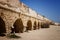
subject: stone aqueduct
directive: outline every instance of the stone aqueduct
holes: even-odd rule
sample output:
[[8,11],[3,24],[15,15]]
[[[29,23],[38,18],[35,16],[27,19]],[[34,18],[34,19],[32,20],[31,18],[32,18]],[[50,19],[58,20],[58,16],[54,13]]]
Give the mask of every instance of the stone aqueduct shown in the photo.
[[[14,26],[15,30],[16,33],[23,32],[27,29],[30,30],[37,29],[39,29],[41,27],[41,23],[50,23],[51,21],[44,17],[36,13],[35,11],[28,7],[24,4],[20,2],[18,1],[20,0],[0,0],[0,31],[3,33],[10,33],[11,31],[11,27]],[[27,28],[27,27],[28,27],[29,28]]]

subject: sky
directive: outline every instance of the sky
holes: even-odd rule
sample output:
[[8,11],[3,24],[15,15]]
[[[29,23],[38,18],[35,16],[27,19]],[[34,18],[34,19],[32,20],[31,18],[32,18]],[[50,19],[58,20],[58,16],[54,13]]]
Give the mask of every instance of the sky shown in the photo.
[[47,18],[55,22],[59,22],[60,24],[60,0],[19,0],[28,6],[29,7],[36,11],[38,13],[45,16]]

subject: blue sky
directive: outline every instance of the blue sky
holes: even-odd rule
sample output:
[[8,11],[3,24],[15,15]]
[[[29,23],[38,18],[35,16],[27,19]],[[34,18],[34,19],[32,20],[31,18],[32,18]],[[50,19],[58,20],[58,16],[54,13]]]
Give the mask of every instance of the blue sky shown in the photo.
[[51,20],[56,22],[60,22],[60,0],[19,0],[28,6],[29,7],[33,9],[38,13],[42,15],[43,15]]

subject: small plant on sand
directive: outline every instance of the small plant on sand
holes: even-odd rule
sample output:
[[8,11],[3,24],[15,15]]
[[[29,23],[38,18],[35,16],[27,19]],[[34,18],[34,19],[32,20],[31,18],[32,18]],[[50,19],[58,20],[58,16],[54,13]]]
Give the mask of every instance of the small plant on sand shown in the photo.
[[10,38],[20,38],[22,37],[15,35],[14,33],[7,36]]

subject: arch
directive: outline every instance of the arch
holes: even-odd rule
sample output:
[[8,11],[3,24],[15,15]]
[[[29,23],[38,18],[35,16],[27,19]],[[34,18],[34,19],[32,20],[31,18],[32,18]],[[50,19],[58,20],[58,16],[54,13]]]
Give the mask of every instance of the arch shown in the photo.
[[44,28],[44,22],[41,22],[41,28]]
[[25,29],[29,30],[32,30],[32,24],[31,20],[28,20],[27,24],[27,28]]
[[6,33],[6,30],[5,23],[1,17],[0,18],[0,33]]
[[38,29],[37,28],[37,24],[35,20],[33,27],[34,30]]
[[40,29],[40,22],[38,22],[38,29]]
[[24,27],[23,23],[21,19],[17,19],[14,24],[13,26],[14,26],[15,33],[23,33]]

